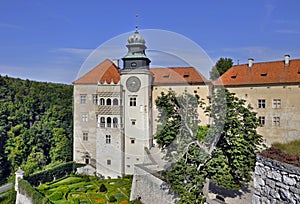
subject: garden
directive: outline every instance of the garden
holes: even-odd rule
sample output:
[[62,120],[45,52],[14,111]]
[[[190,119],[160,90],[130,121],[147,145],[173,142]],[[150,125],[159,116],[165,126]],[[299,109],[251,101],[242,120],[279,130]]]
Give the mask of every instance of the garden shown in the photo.
[[133,178],[128,177],[120,179],[107,179],[105,180],[94,177],[84,176],[79,176],[75,175],[61,178],[54,181],[43,184],[38,187],[37,186],[37,190],[45,195],[52,202],[56,204],[99,204],[114,203],[123,204],[132,203],[129,201],[132,179]]

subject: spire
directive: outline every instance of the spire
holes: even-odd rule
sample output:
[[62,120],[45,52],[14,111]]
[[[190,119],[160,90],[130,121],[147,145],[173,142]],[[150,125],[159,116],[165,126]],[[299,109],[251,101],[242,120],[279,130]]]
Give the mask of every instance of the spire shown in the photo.
[[138,12],[136,12],[136,21],[135,32],[138,33]]

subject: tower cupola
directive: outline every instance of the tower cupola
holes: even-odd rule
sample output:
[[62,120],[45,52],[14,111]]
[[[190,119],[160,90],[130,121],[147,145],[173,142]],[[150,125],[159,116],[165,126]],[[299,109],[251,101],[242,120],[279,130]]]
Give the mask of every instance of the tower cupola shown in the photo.
[[127,41],[128,42],[126,46],[128,50],[127,54],[122,58],[123,62],[123,70],[142,69],[149,69],[150,59],[146,57],[146,52],[145,52],[147,48],[146,46],[146,42],[142,35],[139,32],[137,26],[135,32],[131,35],[129,37]]

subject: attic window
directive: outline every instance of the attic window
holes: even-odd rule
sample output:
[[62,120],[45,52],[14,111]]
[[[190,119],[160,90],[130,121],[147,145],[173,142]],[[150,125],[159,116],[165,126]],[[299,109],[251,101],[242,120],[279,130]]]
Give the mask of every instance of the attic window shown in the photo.
[[236,78],[236,75],[232,75],[231,78],[234,79]]
[[187,74],[186,72],[183,76],[184,78],[188,78],[189,76],[188,72]]
[[261,73],[261,76],[265,77],[266,75],[267,77],[267,73]]
[[165,74],[167,75],[163,75],[163,78],[169,78],[169,74]]
[[300,74],[300,66],[298,69],[298,74]]

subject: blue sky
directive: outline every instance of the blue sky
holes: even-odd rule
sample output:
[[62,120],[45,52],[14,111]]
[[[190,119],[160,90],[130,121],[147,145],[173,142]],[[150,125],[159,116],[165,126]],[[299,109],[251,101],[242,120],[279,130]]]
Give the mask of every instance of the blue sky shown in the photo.
[[135,27],[135,14],[138,10],[139,16],[138,23],[140,29],[161,29],[171,31],[183,35],[196,43],[204,49],[214,62],[221,57],[231,57],[235,63],[246,63],[248,58],[254,58],[255,62],[263,61],[282,60],[285,54],[290,54],[292,59],[300,58],[300,0],[213,0],[209,1],[197,0],[189,0],[185,1],[169,0],[115,0],[107,1],[91,0],[87,1],[71,0],[30,0],[24,1],[18,0],[2,1],[0,3],[0,74],[29,79],[70,84],[77,76],[82,64],[92,51],[102,44],[114,37],[129,32],[133,32]]

